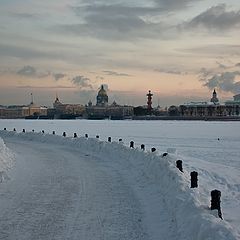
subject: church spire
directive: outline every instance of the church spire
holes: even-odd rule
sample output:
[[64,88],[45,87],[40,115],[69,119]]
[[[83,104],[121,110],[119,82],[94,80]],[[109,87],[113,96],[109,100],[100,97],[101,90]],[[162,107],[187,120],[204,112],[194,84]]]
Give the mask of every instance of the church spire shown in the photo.
[[211,102],[213,102],[215,104],[219,103],[219,101],[217,97],[217,93],[214,87],[214,90],[212,94]]

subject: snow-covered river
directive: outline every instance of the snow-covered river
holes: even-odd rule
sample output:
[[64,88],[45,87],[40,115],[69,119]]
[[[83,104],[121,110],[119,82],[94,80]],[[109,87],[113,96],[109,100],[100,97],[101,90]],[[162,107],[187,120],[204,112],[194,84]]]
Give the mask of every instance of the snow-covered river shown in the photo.
[[[124,144],[129,145],[129,141],[134,141],[136,148],[145,143],[147,150],[154,146],[160,154],[170,148],[176,149],[177,157],[183,159],[183,168],[189,172],[195,169],[199,174],[199,200],[204,205],[209,205],[209,200],[208,196],[213,189],[219,189],[222,193],[222,207],[224,220],[233,227],[235,234],[240,236],[238,228],[240,224],[240,126],[240,122],[214,122],[192,121],[111,121],[107,120],[101,121],[75,120],[0,120],[0,129],[6,128],[11,131],[15,127],[18,133],[24,129],[28,132],[32,131],[39,132],[43,130],[47,133],[51,133],[56,130],[56,134],[60,135],[64,132],[70,137],[76,132],[79,136],[83,136],[87,133],[91,139],[99,135],[101,141],[107,141],[107,137],[112,137],[112,141],[117,141],[122,137]],[[10,140],[8,145],[16,149],[16,144]],[[102,178],[102,175],[97,175],[92,178]],[[22,151],[25,146],[15,150]],[[137,207],[130,210],[133,211],[138,211]],[[118,224],[124,224],[122,220]],[[34,173],[35,169],[33,166],[32,170]],[[143,235],[145,230],[141,229]],[[124,183],[120,185],[124,188]],[[114,182],[111,184],[119,184]],[[130,221],[130,217],[126,220]],[[89,166],[85,168],[88,170]]]

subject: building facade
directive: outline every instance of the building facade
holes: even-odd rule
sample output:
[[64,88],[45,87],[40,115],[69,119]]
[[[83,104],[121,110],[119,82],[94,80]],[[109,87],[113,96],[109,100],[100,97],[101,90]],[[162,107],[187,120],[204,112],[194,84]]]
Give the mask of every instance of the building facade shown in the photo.
[[212,94],[212,97],[209,102],[194,102],[186,103],[182,105],[179,106],[179,112],[180,116],[193,117],[228,117],[239,116],[240,102],[238,99],[237,101],[239,95],[234,96],[234,100],[232,101],[227,101],[224,103],[220,103],[217,97],[217,94],[215,88]]

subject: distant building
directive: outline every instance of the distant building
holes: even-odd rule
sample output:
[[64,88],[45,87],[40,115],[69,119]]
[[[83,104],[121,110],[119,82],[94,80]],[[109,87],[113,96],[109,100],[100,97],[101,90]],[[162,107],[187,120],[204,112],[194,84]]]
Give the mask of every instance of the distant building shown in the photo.
[[234,96],[233,95],[234,101],[239,102],[240,102],[240,94],[238,94]]
[[85,112],[85,108],[83,105],[79,104],[65,104],[61,103],[58,96],[56,96],[56,98],[53,104],[53,110],[52,108],[50,112],[49,110],[49,114],[53,115],[53,118],[73,118],[83,116]]
[[47,116],[47,109],[46,107],[42,107],[35,104],[36,103],[31,102],[29,105],[22,108],[22,116],[24,117],[28,117],[32,116],[36,117],[41,116]]
[[194,117],[214,117],[239,116],[240,101],[234,101],[238,99],[238,95],[234,96],[234,100],[232,101],[228,101],[224,103],[220,103],[217,97],[217,94],[215,88],[214,90],[210,102],[194,102],[186,103],[182,105],[179,106],[179,112],[181,116]]
[[0,118],[5,119],[10,119],[23,118],[22,111],[22,106],[7,107],[1,106],[0,109]]
[[108,96],[106,90],[105,90],[103,85],[102,84],[96,98],[96,105],[93,105],[91,101],[90,100],[88,104],[86,107],[86,114],[88,119],[103,119],[107,118],[112,119],[123,119],[128,118],[133,116],[133,107],[131,106],[122,106],[118,104],[114,101],[111,105],[108,105]]
[[37,118],[41,116],[47,116],[47,108],[45,107],[40,106],[36,105],[33,101],[33,96],[31,92],[31,101],[29,105],[24,105],[20,106],[16,105],[6,107],[2,107],[0,110],[0,118],[12,119],[15,118],[25,118],[32,117]]
[[230,110],[229,111],[231,114],[239,116],[240,114],[240,94],[236,94],[238,95],[233,96],[233,100],[229,100],[225,102],[226,107]]

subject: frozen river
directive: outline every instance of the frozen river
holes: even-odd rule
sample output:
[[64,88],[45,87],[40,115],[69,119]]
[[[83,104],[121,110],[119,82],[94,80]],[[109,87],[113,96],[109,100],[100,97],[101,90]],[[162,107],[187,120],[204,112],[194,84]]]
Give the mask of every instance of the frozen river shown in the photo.
[[79,136],[83,136],[87,133],[91,137],[95,137],[99,135],[101,140],[106,140],[110,135],[113,141],[117,141],[121,137],[126,145],[131,141],[134,141],[136,145],[145,144],[147,148],[155,147],[160,151],[166,151],[167,148],[172,147],[177,149],[178,154],[201,159],[207,161],[219,163],[240,169],[240,122],[215,122],[193,121],[116,121],[104,120],[100,121],[88,120],[0,120],[0,127],[2,130],[5,126],[9,130],[15,129],[20,132],[23,128],[30,132],[33,129],[38,132],[44,130],[46,134],[56,130],[56,134],[62,135],[63,131],[67,132],[67,136],[72,136],[75,131]]

